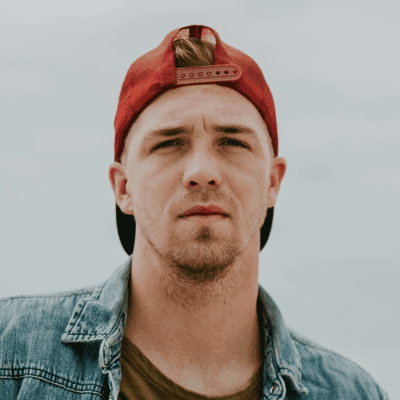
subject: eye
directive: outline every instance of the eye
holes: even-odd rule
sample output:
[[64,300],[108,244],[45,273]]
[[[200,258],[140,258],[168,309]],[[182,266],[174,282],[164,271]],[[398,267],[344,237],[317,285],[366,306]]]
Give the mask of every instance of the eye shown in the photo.
[[225,142],[237,143],[233,146],[241,146],[245,148],[249,148],[248,146],[241,142],[237,140],[233,139],[228,139],[223,142],[227,143]]
[[170,141],[166,141],[159,144],[154,147],[154,151],[155,150],[159,148],[166,147],[171,147],[166,145],[172,143],[177,143],[180,141],[174,140],[168,140]]
[[[170,141],[166,141],[159,144],[154,147],[153,150],[158,150],[156,149],[162,148],[171,147],[170,144],[176,143],[181,144],[181,141],[177,140],[168,140]],[[249,149],[249,146],[237,140],[233,139],[225,139],[221,142],[226,143],[235,143],[230,145],[237,147],[243,147]]]

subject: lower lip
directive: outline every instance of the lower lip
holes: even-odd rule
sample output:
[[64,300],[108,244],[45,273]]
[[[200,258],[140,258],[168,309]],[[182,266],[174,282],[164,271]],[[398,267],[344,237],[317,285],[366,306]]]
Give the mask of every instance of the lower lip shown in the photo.
[[226,217],[226,215],[220,214],[191,214],[193,215],[184,216],[185,219],[189,218],[194,219],[205,220],[209,221],[218,220]]

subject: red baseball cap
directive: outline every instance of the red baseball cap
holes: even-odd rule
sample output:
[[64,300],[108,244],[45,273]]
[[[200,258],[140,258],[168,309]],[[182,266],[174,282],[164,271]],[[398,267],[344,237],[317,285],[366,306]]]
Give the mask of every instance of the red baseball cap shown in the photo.
[[[245,96],[256,107],[266,124],[271,138],[273,148],[276,156],[278,155],[278,137],[274,102],[269,88],[260,68],[254,60],[241,51],[221,41],[217,32],[212,28],[201,25],[190,25],[175,30],[169,33],[159,46],[142,56],[132,63],[125,77],[120,94],[117,110],[114,123],[115,128],[114,161],[120,162],[125,140],[133,123],[146,106],[166,91],[183,85],[214,84],[230,87]],[[173,44],[174,40],[190,37],[196,37],[215,44],[214,53],[214,65],[195,67],[177,68],[175,58]],[[134,217],[123,213],[116,203],[116,219],[119,238],[124,249],[128,255],[132,254],[134,245],[136,225]],[[273,207],[268,209],[267,215],[261,230],[260,252],[265,245],[271,230],[274,211]]]

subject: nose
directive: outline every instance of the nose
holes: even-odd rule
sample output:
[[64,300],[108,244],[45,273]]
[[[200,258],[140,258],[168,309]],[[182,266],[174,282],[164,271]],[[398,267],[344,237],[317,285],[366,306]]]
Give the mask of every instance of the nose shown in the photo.
[[198,187],[203,188],[211,187],[218,188],[222,182],[222,178],[220,170],[220,162],[218,157],[209,145],[200,145],[189,155],[185,165],[184,180],[183,184],[187,189]]

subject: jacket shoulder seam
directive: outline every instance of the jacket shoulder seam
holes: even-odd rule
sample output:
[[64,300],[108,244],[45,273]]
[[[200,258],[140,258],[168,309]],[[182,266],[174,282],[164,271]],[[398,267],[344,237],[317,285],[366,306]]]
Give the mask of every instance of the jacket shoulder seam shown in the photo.
[[375,385],[380,387],[374,377],[366,370],[354,361],[333,350],[323,346],[289,327],[290,335],[293,340],[298,342],[308,347],[312,348],[316,348],[322,352],[329,353],[333,355],[337,356],[355,366],[368,377],[373,381]]
[[19,295],[11,296],[3,298],[0,298],[0,302],[4,302],[10,300],[24,299],[41,298],[49,298],[66,297],[81,294],[85,294],[92,293],[102,284],[98,284],[90,286],[79,289],[75,289],[64,291],[55,292],[51,292],[33,295]]

